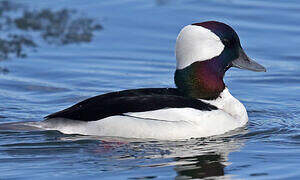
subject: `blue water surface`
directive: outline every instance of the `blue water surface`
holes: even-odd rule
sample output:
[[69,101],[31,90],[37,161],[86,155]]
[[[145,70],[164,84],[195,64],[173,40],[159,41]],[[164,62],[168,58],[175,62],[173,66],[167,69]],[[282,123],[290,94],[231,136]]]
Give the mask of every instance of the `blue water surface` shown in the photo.
[[[174,87],[173,76],[175,65],[174,47],[177,35],[182,27],[188,24],[210,20],[222,21],[232,26],[238,32],[243,47],[249,56],[256,60],[267,68],[267,73],[257,73],[232,68],[226,73],[225,81],[232,94],[246,106],[249,117],[249,124],[243,129],[238,129],[235,135],[178,141],[114,140],[78,135],[66,135],[56,131],[0,131],[0,179],[175,179],[199,179],[203,178],[214,179],[300,179],[300,94],[300,3],[295,0],[276,1],[266,0],[262,1],[254,0],[183,0],[179,1],[163,0],[121,0],[99,1],[64,0],[40,1],[25,0],[21,1],[2,1],[0,38],[8,41],[0,41],[2,50],[7,45],[16,49],[6,49],[0,63],[0,123],[28,121],[41,121],[44,116],[67,107],[86,98],[108,92],[127,89],[149,87]],[[12,42],[6,39],[14,34],[22,35],[36,44],[36,46],[24,45],[20,53],[16,41]],[[83,39],[65,32],[70,30],[78,28],[71,25],[82,21],[83,30],[88,32]],[[44,16],[40,12],[49,13],[56,21],[49,20],[46,24],[38,24],[34,21]],[[17,26],[14,20],[23,16],[27,18],[26,22],[30,27]],[[64,19],[60,14],[67,13],[69,19]],[[24,16],[25,11],[38,14]],[[63,24],[57,24],[57,19],[61,19]]]

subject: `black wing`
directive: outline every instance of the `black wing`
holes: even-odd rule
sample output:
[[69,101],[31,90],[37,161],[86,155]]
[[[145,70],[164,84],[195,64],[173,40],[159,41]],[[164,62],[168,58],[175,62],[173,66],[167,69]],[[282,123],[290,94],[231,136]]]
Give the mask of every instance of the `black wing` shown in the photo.
[[64,118],[76,120],[87,121],[95,121],[107,117],[115,115],[121,115],[128,112],[139,112],[155,110],[166,108],[182,108],[186,107],[193,108],[205,111],[216,110],[217,107],[196,99],[186,97],[180,92],[174,88],[149,88],[145,89],[139,89],[127,90],[116,92],[109,93],[97,96],[87,99],[72,106],[66,109],[52,114],[45,117],[46,119],[57,118]]

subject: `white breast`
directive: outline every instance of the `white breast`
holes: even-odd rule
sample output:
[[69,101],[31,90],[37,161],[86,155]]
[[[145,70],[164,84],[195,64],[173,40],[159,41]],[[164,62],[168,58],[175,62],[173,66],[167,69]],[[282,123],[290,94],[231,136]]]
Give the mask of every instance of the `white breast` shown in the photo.
[[[130,138],[140,138],[169,140],[194,138],[212,136],[222,134],[242,126],[247,122],[247,114],[244,107],[241,103],[233,105],[237,100],[229,94],[228,90],[223,94],[224,102],[220,99],[217,99],[220,110],[208,111],[202,111],[190,108],[174,108],[151,111],[135,113],[127,113],[126,116],[112,116],[96,121],[85,122],[62,119],[53,119],[50,121],[45,121],[39,125],[40,127],[45,129],[58,130],[67,134],[78,134],[104,136],[108,136]],[[226,108],[228,104],[230,107]],[[237,107],[241,105],[243,107]]]
[[248,120],[248,117],[246,109],[242,103],[238,100],[232,96],[227,88],[225,88],[218,98],[215,100],[201,100],[203,101],[211,104],[214,105],[225,112],[229,114],[241,124],[246,124]]

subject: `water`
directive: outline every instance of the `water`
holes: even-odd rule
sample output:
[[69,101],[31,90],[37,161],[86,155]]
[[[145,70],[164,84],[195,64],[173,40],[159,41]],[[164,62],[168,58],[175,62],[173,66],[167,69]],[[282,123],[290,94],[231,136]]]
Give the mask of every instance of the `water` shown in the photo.
[[[129,1],[113,0],[115,1],[87,2],[78,0],[48,1],[9,1],[16,3],[1,10],[1,38],[6,40],[1,50],[0,73],[0,117],[1,123],[28,121],[40,121],[45,115],[60,110],[88,97],[112,91],[135,88],[150,87],[174,87],[173,76],[175,66],[174,47],[177,34],[183,26],[191,23],[212,20],[218,20],[229,24],[238,32],[243,46],[248,55],[266,67],[268,73],[258,73],[233,69],[227,72],[225,80],[232,94],[246,106],[250,121],[244,129],[237,130],[235,135],[196,139],[177,142],[116,139],[112,140],[95,137],[75,135],[65,135],[55,131],[0,131],[0,179],[80,179],[84,178],[95,179],[171,179],[200,178],[223,179],[298,179],[300,175],[299,167],[300,163],[300,128],[299,124],[300,56],[299,46],[300,36],[300,4],[294,0],[281,1],[233,0],[211,1],[177,1],[165,0],[139,1],[135,0]],[[51,26],[42,25],[34,31],[17,28],[12,21],[6,21],[8,16],[11,20],[22,17],[25,10],[37,14],[48,8],[53,17],[59,17],[59,13],[67,13],[69,18],[58,24],[49,20]],[[68,33],[68,28],[73,21],[83,19],[81,29],[84,33]],[[14,39],[7,34],[18,34],[14,42],[9,44]],[[27,44],[20,40],[26,38]],[[57,26],[60,30],[55,34]]]

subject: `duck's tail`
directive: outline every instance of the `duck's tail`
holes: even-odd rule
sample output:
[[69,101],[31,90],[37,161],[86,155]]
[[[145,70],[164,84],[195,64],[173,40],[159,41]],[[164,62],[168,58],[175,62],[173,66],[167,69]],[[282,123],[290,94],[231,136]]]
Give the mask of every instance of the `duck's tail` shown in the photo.
[[0,124],[0,131],[7,131],[5,130],[10,131],[34,131],[43,130],[36,125],[39,122],[33,122],[33,121],[31,122],[18,122],[6,123]]

